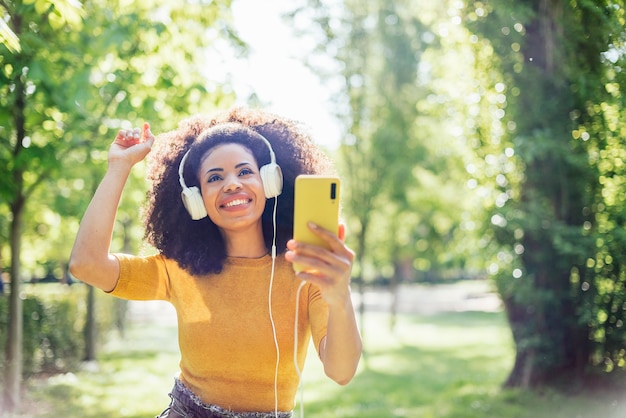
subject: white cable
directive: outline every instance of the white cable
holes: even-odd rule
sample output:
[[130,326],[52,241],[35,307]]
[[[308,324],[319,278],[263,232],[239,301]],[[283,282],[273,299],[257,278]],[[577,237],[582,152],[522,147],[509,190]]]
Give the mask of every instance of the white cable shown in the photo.
[[299,381],[300,403],[300,418],[304,418],[304,401],[303,390],[302,373],[298,363],[298,357],[297,359],[298,349],[298,341],[299,309],[299,305],[300,293],[306,282],[302,281],[299,286],[296,293],[296,305],[295,309],[294,332],[294,364],[298,377]]
[[[276,351],[276,362],[274,380],[274,411],[275,417],[278,417],[278,376],[280,357],[280,352],[277,337],[276,326],[273,318],[272,309],[272,293],[275,269],[276,249],[276,225],[277,199],[275,197],[273,213],[273,236],[271,253],[272,261],[268,300],[269,313],[270,319]],[[301,418],[304,418],[304,401],[303,390],[302,373],[298,363],[297,355],[298,353],[298,339],[299,305],[300,293],[306,282],[302,281],[299,286],[296,293],[296,300],[294,326],[294,365],[299,381],[300,403],[300,412]]]
[[269,314],[273,335],[276,351],[276,360],[274,380],[274,409],[275,417],[278,417],[278,375],[280,356],[279,346],[278,344],[276,326],[272,314],[272,293],[275,269],[276,251],[276,224],[277,202],[277,197],[274,198],[273,221],[273,235],[271,252],[272,262],[270,279],[268,300]]

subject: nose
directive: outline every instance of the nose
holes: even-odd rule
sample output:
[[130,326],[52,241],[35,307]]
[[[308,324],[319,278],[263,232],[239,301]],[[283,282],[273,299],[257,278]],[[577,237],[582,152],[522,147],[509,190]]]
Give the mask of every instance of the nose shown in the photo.
[[240,190],[242,187],[242,185],[238,177],[234,175],[229,175],[226,179],[223,190],[226,192],[232,192]]

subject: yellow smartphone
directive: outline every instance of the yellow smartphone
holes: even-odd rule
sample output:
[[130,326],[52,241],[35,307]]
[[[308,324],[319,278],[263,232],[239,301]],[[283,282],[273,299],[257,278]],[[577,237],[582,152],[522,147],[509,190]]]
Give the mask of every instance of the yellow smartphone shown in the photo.
[[[328,248],[326,243],[309,229],[308,223],[312,222],[327,230],[336,234],[338,232],[340,197],[340,179],[335,176],[309,175],[299,175],[295,180],[294,203],[294,240],[317,245]],[[295,272],[303,270],[299,265],[294,264]]]

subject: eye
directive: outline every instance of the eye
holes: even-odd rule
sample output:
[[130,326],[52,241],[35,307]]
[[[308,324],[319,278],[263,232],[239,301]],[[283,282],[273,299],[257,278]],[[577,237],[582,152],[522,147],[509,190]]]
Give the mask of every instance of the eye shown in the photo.
[[210,183],[221,180],[222,178],[222,176],[217,174],[214,174],[210,176],[209,177],[207,180],[208,183]]
[[243,167],[239,173],[239,176],[243,176],[250,175],[254,173],[252,169],[247,167],[244,168]]

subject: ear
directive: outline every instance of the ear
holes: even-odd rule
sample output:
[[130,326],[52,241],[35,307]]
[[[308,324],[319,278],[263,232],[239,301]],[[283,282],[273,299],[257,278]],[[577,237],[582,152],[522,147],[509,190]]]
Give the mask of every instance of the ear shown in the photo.
[[343,242],[345,241],[346,229],[346,228],[345,224],[341,223],[338,226],[338,235],[339,239]]

